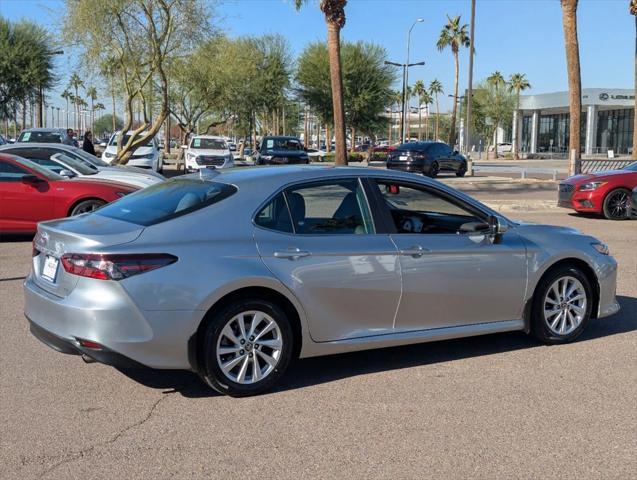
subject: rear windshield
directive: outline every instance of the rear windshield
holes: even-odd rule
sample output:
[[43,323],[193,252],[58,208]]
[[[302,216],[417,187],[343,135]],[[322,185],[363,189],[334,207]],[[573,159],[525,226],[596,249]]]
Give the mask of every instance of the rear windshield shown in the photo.
[[21,133],[17,141],[18,142],[48,143],[62,143],[62,134],[59,132],[33,131],[27,131]]
[[81,161],[74,158],[68,155],[59,153],[61,154],[54,155],[54,160],[56,159],[78,172],[82,175],[92,175],[98,173],[97,167],[87,162]]
[[191,212],[218,202],[234,194],[238,190],[233,185],[188,178],[173,179],[144,188],[98,210],[95,214],[144,226],[150,226]]

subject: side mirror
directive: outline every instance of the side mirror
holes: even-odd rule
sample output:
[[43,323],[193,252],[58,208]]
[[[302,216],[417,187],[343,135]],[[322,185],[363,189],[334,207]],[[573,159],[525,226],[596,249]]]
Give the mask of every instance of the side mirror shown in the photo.
[[503,218],[498,216],[493,215],[489,217],[489,230],[492,235],[501,235],[508,231],[508,224]]
[[456,150],[454,150],[453,153],[454,155],[458,155],[460,153]]
[[22,176],[22,183],[34,185],[33,184],[38,184],[41,180],[35,175],[31,174],[27,174],[27,175]]
[[67,169],[63,169],[59,171],[59,175],[60,175],[67,178],[72,178],[76,176],[73,172]]

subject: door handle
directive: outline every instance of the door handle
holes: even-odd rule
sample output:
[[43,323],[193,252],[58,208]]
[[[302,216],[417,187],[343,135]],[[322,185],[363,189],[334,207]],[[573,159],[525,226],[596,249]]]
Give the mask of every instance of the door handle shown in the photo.
[[412,256],[413,258],[417,258],[421,257],[425,253],[429,252],[431,250],[427,249],[426,249],[419,245],[415,245],[410,247],[407,249],[401,250],[400,249],[399,254],[405,256]]
[[306,257],[312,255],[307,251],[303,251],[298,248],[290,248],[286,251],[278,251],[274,252],[274,257],[277,258],[293,260],[298,260],[299,258]]

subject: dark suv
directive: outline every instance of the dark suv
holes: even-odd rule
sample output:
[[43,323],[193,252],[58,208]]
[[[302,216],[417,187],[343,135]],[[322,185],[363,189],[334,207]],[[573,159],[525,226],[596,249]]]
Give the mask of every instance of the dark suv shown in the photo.
[[309,164],[309,158],[306,150],[300,140],[296,137],[282,136],[267,136],[262,139],[256,158],[256,165],[263,165],[300,164]]
[[451,171],[460,177],[464,176],[467,170],[467,165],[466,158],[457,152],[452,150],[447,144],[440,142],[410,142],[402,144],[389,152],[387,160],[387,168],[397,170],[420,173],[427,175],[432,178],[437,176],[440,171]]

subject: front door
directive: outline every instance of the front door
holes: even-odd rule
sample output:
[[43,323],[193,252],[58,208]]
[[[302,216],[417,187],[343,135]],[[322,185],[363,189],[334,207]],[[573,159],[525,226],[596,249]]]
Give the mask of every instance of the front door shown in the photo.
[[7,231],[33,231],[38,221],[51,219],[54,211],[54,200],[49,193],[50,185],[44,178],[35,183],[24,183],[22,178],[31,173],[25,169],[10,162],[0,160],[0,222]]
[[255,238],[262,259],[270,270],[298,299],[305,309],[311,337],[318,342],[330,341],[391,333],[401,290],[399,263],[395,247],[388,234],[376,234],[369,207],[359,178],[349,178],[295,185],[284,190],[265,206],[256,217]]
[[527,272],[526,250],[522,239],[514,232],[507,232],[496,240],[484,228],[488,226],[486,216],[461,200],[432,187],[390,180],[375,182],[387,208],[387,218],[395,228],[392,238],[399,250],[403,284],[403,291],[395,323],[396,332],[467,325],[521,319]]

